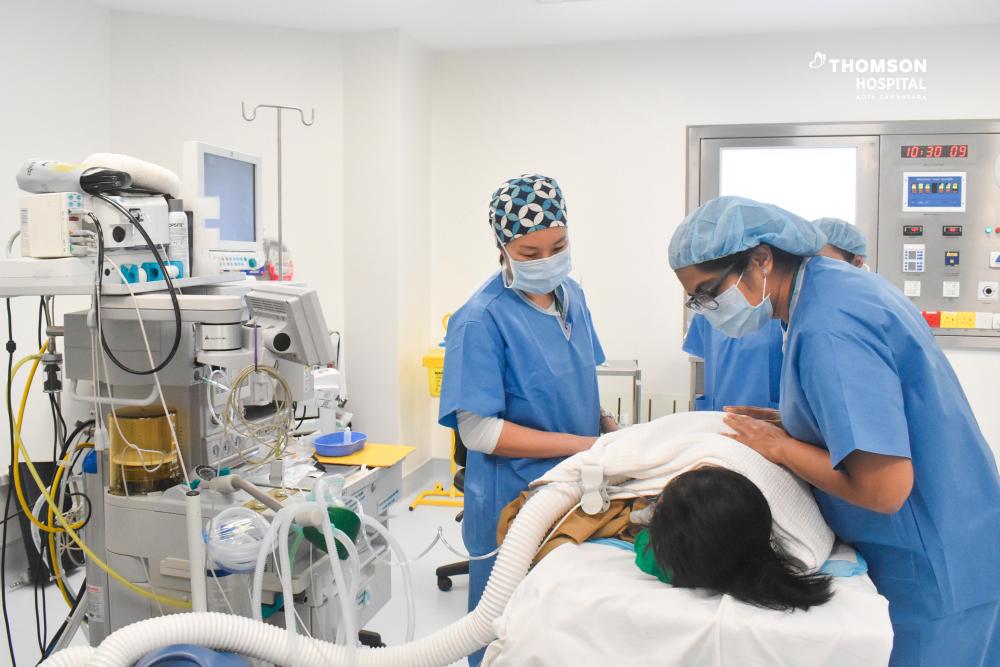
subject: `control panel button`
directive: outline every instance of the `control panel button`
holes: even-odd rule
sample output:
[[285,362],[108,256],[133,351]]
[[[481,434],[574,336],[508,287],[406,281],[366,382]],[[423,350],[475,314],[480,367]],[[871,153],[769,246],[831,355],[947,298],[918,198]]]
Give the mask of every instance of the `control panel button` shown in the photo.
[[904,244],[903,249],[903,273],[923,273],[925,269],[925,244]]

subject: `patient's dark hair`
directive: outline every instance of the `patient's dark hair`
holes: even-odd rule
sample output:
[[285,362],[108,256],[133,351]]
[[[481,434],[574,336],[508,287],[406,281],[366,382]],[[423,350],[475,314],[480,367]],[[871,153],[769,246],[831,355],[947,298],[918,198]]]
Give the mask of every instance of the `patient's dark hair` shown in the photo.
[[656,506],[649,530],[655,560],[662,570],[672,572],[673,586],[681,588],[704,588],[764,608],[780,610],[808,609],[828,601],[832,595],[830,579],[825,576],[805,573],[803,565],[782,552],[779,546],[772,545],[772,515],[767,501],[756,485],[739,473],[715,466],[707,466],[681,474],[665,486]]

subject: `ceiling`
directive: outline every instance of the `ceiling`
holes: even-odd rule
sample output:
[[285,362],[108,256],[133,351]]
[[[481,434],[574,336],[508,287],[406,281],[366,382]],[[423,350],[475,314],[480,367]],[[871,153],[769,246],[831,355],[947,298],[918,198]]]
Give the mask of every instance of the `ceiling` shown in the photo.
[[993,0],[861,0],[494,0],[90,0],[95,4],[114,10],[337,32],[400,29],[431,50],[447,50],[692,36],[955,25],[1000,24],[1000,2]]

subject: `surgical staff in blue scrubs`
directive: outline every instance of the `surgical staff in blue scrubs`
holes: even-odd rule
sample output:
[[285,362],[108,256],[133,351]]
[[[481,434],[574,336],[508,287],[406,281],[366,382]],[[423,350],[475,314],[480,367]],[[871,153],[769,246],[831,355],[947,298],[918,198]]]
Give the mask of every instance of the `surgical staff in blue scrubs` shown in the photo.
[[751,406],[778,409],[782,355],[783,331],[779,321],[773,320],[760,330],[739,338],[730,337],[712,327],[702,314],[696,314],[692,319],[683,344],[683,351],[704,360],[704,394],[695,399],[695,410],[721,411],[726,406]]
[[[696,314],[692,319],[683,346],[684,352],[704,359],[704,394],[695,400],[695,409],[720,411],[729,406],[751,406],[774,409],[779,408],[780,382],[783,354],[784,331],[779,319],[772,319],[760,329],[740,337],[731,337],[712,327],[702,314]],[[839,218],[825,217],[813,221],[827,237],[827,244],[818,251],[819,255],[841,260],[859,268],[863,268],[867,253],[866,239],[855,226]]]
[[865,261],[867,257],[867,242],[856,226],[842,219],[830,217],[825,217],[812,221],[827,238],[827,244],[816,254],[836,259],[841,259],[858,268],[867,268]]
[[951,665],[968,667],[1000,665],[1000,473],[955,374],[918,310],[886,279],[816,254],[827,241],[817,227],[786,210],[737,197],[724,197],[710,201],[689,215],[670,242],[670,263],[689,296],[688,306],[702,310],[713,325],[746,332],[761,328],[774,316],[788,324],[779,407],[783,428],[742,415],[726,415],[733,437],[812,484],[823,515],[836,533],[864,556],[877,589],[889,600],[894,639],[891,665],[913,667]]
[[[589,448],[601,432],[615,429],[614,420],[601,412],[595,368],[605,360],[581,287],[569,277],[571,265],[565,201],[556,180],[535,173],[506,181],[493,195],[489,216],[495,242],[500,251],[501,266],[449,320],[439,418],[440,425],[458,430],[469,452],[465,471],[463,537],[471,556],[488,554],[496,549],[497,524],[501,509],[564,457]],[[493,558],[470,562],[469,610],[478,604],[493,565]],[[468,659],[475,666],[482,658],[482,650]]]

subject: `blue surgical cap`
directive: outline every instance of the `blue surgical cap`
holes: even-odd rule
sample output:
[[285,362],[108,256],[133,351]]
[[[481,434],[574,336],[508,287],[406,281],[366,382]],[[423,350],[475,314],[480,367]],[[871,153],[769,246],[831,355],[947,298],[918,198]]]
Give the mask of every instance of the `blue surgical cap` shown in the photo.
[[729,256],[765,243],[789,253],[800,256],[815,256],[827,242],[825,235],[809,221],[779,207],[736,196],[722,196],[705,203],[685,218],[671,238],[668,255],[670,266],[674,270]]
[[867,256],[867,242],[856,226],[838,218],[825,217],[813,221],[827,237],[827,243],[841,250],[856,255]]

